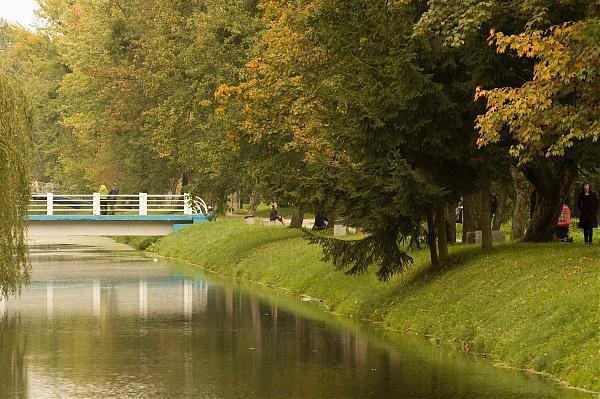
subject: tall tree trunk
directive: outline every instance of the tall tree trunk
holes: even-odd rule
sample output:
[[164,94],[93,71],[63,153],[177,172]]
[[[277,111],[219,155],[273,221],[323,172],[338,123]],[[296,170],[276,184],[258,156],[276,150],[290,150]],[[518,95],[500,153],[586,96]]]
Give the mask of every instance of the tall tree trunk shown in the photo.
[[466,238],[467,232],[471,232],[475,231],[480,230],[480,202],[479,193],[471,193],[463,195],[463,226],[462,241],[465,245],[467,242]]
[[493,216],[492,230],[500,230],[502,224],[506,219],[507,207],[508,203],[507,203],[509,187],[510,182],[501,182],[499,191],[497,194],[497,206],[496,211]]
[[435,230],[435,221],[434,212],[433,208],[428,207],[427,212],[427,225],[428,229],[427,236],[427,241],[430,253],[431,262],[434,268],[437,269],[440,267],[440,264],[437,252],[436,235]]
[[246,216],[255,216],[258,205],[260,201],[258,192],[256,191],[252,191],[250,198],[249,208],[247,213]]
[[531,187],[528,181],[518,168],[514,167],[511,167],[511,173],[516,193],[515,198],[515,204],[512,221],[512,225],[510,239],[514,241],[521,239],[525,234],[526,229],[529,218]]
[[449,258],[448,245],[446,223],[446,205],[442,203],[435,206],[435,218],[437,238],[439,258],[439,262],[441,266],[447,265]]
[[529,242],[548,242],[554,239],[555,226],[561,211],[563,203],[569,193],[577,174],[577,168],[575,163],[568,160],[552,160],[547,159],[539,161],[532,161],[523,168],[523,173],[532,184],[536,192],[536,200],[535,209],[525,235],[522,241]]
[[[325,215],[321,210],[317,210],[316,214],[315,215],[315,221],[312,230],[316,230],[324,228],[326,223],[329,219],[327,219]],[[331,227],[332,225],[330,222],[327,227]]]
[[446,212],[446,227],[448,242],[450,244],[456,244],[457,240],[456,217],[455,218],[456,202],[448,205]]
[[491,189],[490,184],[490,180],[489,176],[484,176],[481,180],[480,203],[481,210],[480,225],[482,233],[482,249],[485,251],[492,249],[492,231],[491,220],[490,201]]
[[298,206],[294,206],[293,211],[293,213],[290,225],[291,228],[302,228],[303,221],[304,217],[304,211],[302,207]]

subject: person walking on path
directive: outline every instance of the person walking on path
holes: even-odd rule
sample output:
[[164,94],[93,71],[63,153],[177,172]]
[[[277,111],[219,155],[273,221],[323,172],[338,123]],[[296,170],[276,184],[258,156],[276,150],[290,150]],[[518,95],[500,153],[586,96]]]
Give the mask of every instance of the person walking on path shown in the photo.
[[270,221],[278,221],[284,224],[283,218],[282,217],[278,215],[277,204],[278,203],[273,203],[272,206],[269,217]]
[[109,192],[107,188],[104,184],[102,184],[99,189],[101,208],[101,215],[107,215],[107,206],[108,194]]
[[592,191],[590,184],[586,182],[582,186],[577,205],[580,212],[580,216],[579,227],[583,229],[584,233],[585,244],[593,245],[593,229],[597,227],[597,221],[598,199],[596,193]]
[[109,206],[109,210],[108,214],[113,215],[115,215],[115,207],[117,200],[116,196],[119,194],[119,188],[118,188],[116,183],[113,183],[113,184],[109,193],[108,198]]

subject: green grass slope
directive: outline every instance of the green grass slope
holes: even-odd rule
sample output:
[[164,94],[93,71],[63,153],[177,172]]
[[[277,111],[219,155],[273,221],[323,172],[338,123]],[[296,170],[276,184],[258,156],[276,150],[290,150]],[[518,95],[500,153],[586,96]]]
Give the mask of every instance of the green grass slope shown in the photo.
[[531,369],[550,374],[575,386],[600,392],[600,248],[560,243],[535,245],[523,244],[503,245],[490,254],[482,254],[474,247],[457,246],[453,248],[453,265],[442,273],[431,272],[426,251],[414,253],[415,264],[403,274],[386,283],[379,282],[373,273],[354,277],[332,270],[331,265],[322,262],[320,248],[307,243],[300,231],[276,227],[249,226],[237,219],[220,219],[216,222],[197,225],[163,239],[153,247],[161,255],[179,258],[226,276],[246,279],[322,299],[330,311],[349,316],[378,322],[388,328],[418,334],[464,349],[488,354],[496,361],[515,367]]
[[138,250],[151,250],[155,244],[159,241],[160,237],[134,236],[124,236],[122,237],[112,237],[112,239],[119,243],[125,244]]

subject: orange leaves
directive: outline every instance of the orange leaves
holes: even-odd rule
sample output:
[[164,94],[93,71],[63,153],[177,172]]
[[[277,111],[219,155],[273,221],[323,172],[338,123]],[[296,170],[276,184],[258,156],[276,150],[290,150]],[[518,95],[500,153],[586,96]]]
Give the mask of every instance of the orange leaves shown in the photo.
[[246,65],[246,69],[250,75],[256,75],[267,72],[267,66],[258,58],[253,58],[253,59],[249,61]]
[[480,133],[477,143],[480,147],[499,140],[502,129],[506,127],[517,144],[511,147],[511,154],[524,163],[536,156],[561,156],[577,142],[587,139],[595,140],[598,136],[597,121],[600,109],[593,91],[598,74],[597,70],[598,48],[591,47],[581,33],[585,26],[585,21],[557,26],[545,31],[537,31],[511,36],[506,36],[499,32],[491,32],[489,42],[495,44],[499,53],[514,51],[521,57],[537,59],[531,80],[516,88],[502,88],[491,90],[476,89],[475,100],[486,98],[487,112],[476,119],[476,127]]
[[225,84],[221,84],[215,92],[214,95],[215,99],[219,100],[220,99],[225,97],[229,97],[233,92],[234,91],[232,88]]

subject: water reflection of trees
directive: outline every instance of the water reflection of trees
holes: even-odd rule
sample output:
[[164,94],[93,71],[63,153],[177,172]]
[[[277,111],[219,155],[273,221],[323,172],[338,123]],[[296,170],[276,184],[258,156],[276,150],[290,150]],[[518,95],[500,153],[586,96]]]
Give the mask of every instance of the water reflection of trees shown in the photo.
[[[131,392],[150,392],[157,397],[253,397],[270,398],[293,397],[413,397],[417,398],[436,397],[469,398],[474,392],[489,391],[489,397],[498,397],[512,387],[516,392],[529,390],[520,377],[501,372],[490,374],[486,381],[474,376],[476,370],[467,362],[429,345],[398,344],[395,349],[350,327],[341,328],[329,322],[307,318],[274,300],[269,301],[233,288],[208,285],[195,280],[191,305],[184,293],[185,281],[181,285],[181,296],[177,285],[149,286],[147,294],[151,312],[123,312],[122,304],[125,297],[136,297],[135,286],[120,288],[104,286],[100,313],[90,309],[89,317],[68,315],[58,312],[49,324],[45,317],[36,319],[24,327],[30,338],[29,347],[17,332],[23,326],[3,323],[0,367],[11,365],[11,374],[0,373],[0,386],[23,386],[26,382],[23,360],[26,348],[37,370],[51,371],[55,376],[66,379],[79,389],[78,396],[101,397],[108,392],[113,396],[126,396]],[[164,293],[169,299],[151,300]],[[139,294],[140,301],[147,296]],[[20,356],[20,361],[11,360]]]
[[9,316],[0,314],[0,397],[25,397],[27,392],[27,384],[28,380],[25,359],[28,344],[26,335],[22,334],[20,316],[16,315]]

